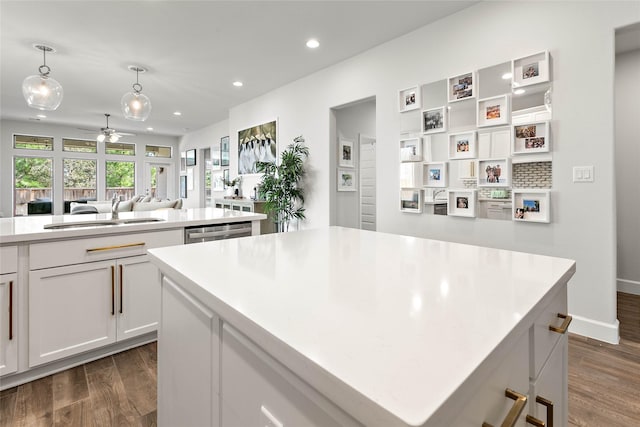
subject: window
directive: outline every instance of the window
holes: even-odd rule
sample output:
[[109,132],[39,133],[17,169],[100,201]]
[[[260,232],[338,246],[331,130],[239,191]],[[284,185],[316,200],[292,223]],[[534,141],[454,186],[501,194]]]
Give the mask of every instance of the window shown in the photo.
[[135,156],[135,144],[130,143],[110,142],[105,142],[105,153],[108,154],[122,155],[126,155]]
[[21,149],[40,150],[44,150],[53,151],[53,137],[26,136],[28,135],[14,135],[14,148]]
[[97,153],[97,142],[94,140],[87,140],[67,139],[63,138],[63,151],[74,152]]
[[29,157],[14,157],[14,216],[33,214],[49,214],[53,213],[52,200],[52,190],[53,162],[51,158]]
[[145,145],[145,156],[149,157],[153,157],[170,158],[172,157],[172,149],[173,148],[169,147],[150,145]]
[[110,200],[114,192],[121,196],[125,199],[129,199],[133,197],[135,192],[135,162],[115,161],[106,161],[106,191],[105,195]]
[[63,162],[64,175],[63,179],[64,183],[64,199],[65,203],[64,210],[67,214],[70,210],[70,202],[72,201],[96,199],[97,195],[97,182],[96,178],[97,164],[97,160],[71,159],[64,159]]

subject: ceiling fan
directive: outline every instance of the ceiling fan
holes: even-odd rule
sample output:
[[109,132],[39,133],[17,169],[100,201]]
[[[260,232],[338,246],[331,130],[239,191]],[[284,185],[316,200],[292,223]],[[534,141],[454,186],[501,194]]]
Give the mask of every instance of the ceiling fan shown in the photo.
[[[118,132],[114,129],[109,127],[109,120],[110,114],[105,113],[106,123],[106,127],[100,128],[100,132],[96,138],[97,142],[116,142],[123,136],[135,136],[135,134],[122,132]],[[82,130],[88,130],[87,128]]]

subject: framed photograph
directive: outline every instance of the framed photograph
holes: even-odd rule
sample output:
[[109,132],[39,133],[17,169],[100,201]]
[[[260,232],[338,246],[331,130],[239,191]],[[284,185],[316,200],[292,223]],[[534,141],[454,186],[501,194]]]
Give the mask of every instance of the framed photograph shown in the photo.
[[512,189],[512,216],[514,221],[550,223],[550,191],[537,189]]
[[423,164],[423,187],[446,187],[448,178],[448,166],[447,162],[431,162]]
[[223,168],[225,166],[229,166],[229,150],[230,140],[229,136],[226,136],[221,138],[220,147],[220,164]]
[[180,187],[179,185],[180,191],[180,198],[185,199],[187,198],[187,176],[185,175],[180,175]]
[[423,200],[423,190],[416,188],[401,188],[400,195],[400,210],[404,212],[418,213],[422,213],[424,201]]
[[448,199],[447,210],[447,215],[453,216],[470,217],[476,217],[476,189],[452,189],[447,192]]
[[548,51],[538,53],[517,59],[512,60],[512,86],[514,89],[520,87],[547,82],[550,80],[549,66],[549,55]]
[[339,167],[349,167],[351,168],[355,166],[354,157],[355,154],[354,149],[354,142],[350,140],[340,138],[339,141],[338,153],[339,157],[339,161],[338,163]]
[[218,171],[216,172],[212,172],[211,181],[212,179],[212,191],[223,191],[224,189],[223,176],[223,171]]
[[230,174],[229,169],[224,169],[222,172],[223,185],[223,189],[227,189],[228,187],[225,183],[230,181]]
[[186,173],[186,152],[184,151],[182,152],[180,152],[180,172],[182,173]]
[[449,159],[454,160],[476,158],[477,154],[477,150],[476,131],[471,131],[469,132],[455,133],[449,134]]
[[277,120],[272,121],[238,131],[238,175],[249,174],[257,174],[256,162],[263,162],[276,163],[277,153]]
[[549,124],[548,120],[543,122],[531,123],[516,125],[513,126],[512,137],[512,155],[545,152],[550,151]]
[[475,78],[475,72],[470,72],[465,74],[459,75],[448,79],[448,102],[455,102],[467,99],[470,99],[475,97],[476,92],[474,88],[476,79]]
[[187,167],[196,165],[196,149],[186,150],[186,165]]
[[421,138],[410,138],[400,140],[400,159],[402,162],[415,161],[422,161],[422,142]]
[[337,169],[337,191],[357,191],[357,186],[356,173],[354,169]]
[[509,124],[511,112],[510,109],[510,96],[506,94],[499,96],[478,100],[477,113],[477,126],[482,127]]
[[477,172],[478,170],[477,185],[479,187],[509,187],[511,184],[511,164],[509,158],[501,158],[499,159],[483,159],[478,161]]
[[436,133],[445,132],[447,128],[446,112],[446,108],[444,106],[422,111],[422,129],[423,133],[428,134]]
[[398,103],[399,107],[399,112],[404,112],[417,109],[421,107],[420,86],[415,86],[410,88],[404,89],[399,91]]

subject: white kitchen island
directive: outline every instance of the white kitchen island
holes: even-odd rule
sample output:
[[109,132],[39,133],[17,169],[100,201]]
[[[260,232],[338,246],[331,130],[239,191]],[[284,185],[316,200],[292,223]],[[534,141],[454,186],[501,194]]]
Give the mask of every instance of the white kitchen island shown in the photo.
[[162,302],[158,357],[158,425],[163,426],[321,426],[346,425],[393,426],[464,426],[501,425],[513,416],[513,425],[525,425],[526,418],[548,422],[553,415],[555,427],[567,424],[567,387],[567,283],[575,271],[575,262],[571,260],[395,235],[332,227],[312,230],[149,250],[150,256],[162,273]]

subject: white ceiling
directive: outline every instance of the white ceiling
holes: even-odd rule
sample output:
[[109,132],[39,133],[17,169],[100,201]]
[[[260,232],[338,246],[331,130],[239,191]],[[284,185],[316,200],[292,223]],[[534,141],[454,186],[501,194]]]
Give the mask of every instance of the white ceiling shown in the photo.
[[[42,63],[42,54],[31,46],[36,43],[52,45],[58,52],[46,56],[52,75],[64,88],[64,99],[57,111],[46,112],[45,122],[92,128],[104,127],[104,113],[111,113],[110,126],[120,130],[146,134],[146,127],[153,127],[156,134],[180,135],[227,118],[229,108],[472,5],[475,1],[101,1],[2,1],[0,5],[1,115],[3,119],[30,120],[40,112],[27,106],[21,92],[21,83],[25,77],[35,74]],[[140,75],[140,82],[153,107],[150,118],[144,123],[124,120],[119,105],[121,96],[130,89],[136,74],[126,69],[131,63],[148,68],[149,72]],[[304,42],[311,37],[317,38],[322,45],[316,50],[307,49]],[[244,87],[236,88],[231,85],[234,80],[244,81]],[[184,113],[180,118],[172,114],[176,109]]]

